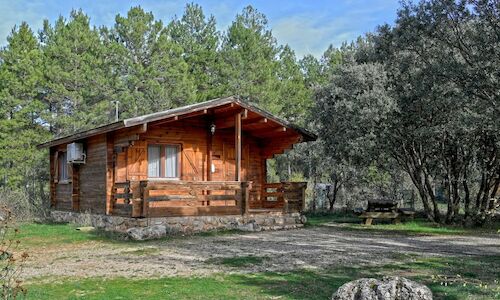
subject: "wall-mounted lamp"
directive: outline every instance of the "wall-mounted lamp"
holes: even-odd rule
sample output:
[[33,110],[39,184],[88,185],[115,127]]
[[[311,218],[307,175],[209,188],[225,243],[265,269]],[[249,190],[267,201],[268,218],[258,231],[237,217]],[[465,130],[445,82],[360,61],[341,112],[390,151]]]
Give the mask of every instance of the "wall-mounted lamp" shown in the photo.
[[213,122],[210,126],[210,131],[213,136],[215,134],[216,126]]

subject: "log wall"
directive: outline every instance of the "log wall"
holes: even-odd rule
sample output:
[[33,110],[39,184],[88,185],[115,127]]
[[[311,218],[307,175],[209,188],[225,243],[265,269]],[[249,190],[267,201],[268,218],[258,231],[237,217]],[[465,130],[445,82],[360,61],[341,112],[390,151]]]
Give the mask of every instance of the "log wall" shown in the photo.
[[96,213],[105,213],[106,185],[106,144],[105,135],[99,135],[88,139],[84,143],[84,147],[87,155],[85,164],[81,164],[74,168],[69,165],[68,172],[69,180],[62,182],[58,181],[57,160],[58,153],[66,151],[66,144],[58,146],[50,150],[51,196],[51,206],[59,210],[69,210]]
[[[207,181],[209,169],[208,160],[208,127],[204,119],[194,119],[149,126],[146,132],[139,134],[129,147],[125,147],[116,154],[116,160],[114,174],[116,183],[147,180],[147,144],[177,144],[181,146],[181,159],[180,179],[184,181]],[[234,129],[222,129],[215,132],[212,142],[212,162],[216,169],[211,175],[211,181],[235,181],[235,140]],[[260,191],[264,178],[263,171],[264,158],[261,154],[262,150],[258,143],[258,140],[248,135],[243,134],[242,145],[242,181],[253,181],[253,188],[250,192],[250,207],[260,207]],[[115,144],[126,145],[125,139],[134,136],[128,131],[123,130],[115,134]],[[226,193],[219,191],[215,191],[212,193]]]
[[[79,173],[73,175],[70,167],[70,179],[66,182],[57,182],[57,153],[66,150],[66,144],[50,148],[51,168],[51,206],[59,210],[86,211],[99,214],[114,214],[128,216],[133,214],[131,199],[141,198],[143,194],[138,185],[128,184],[148,180],[147,172],[148,168],[147,150],[148,144],[177,144],[181,147],[180,162],[180,181],[189,182],[203,182],[209,180],[215,182],[233,182],[236,178],[235,128],[218,128],[209,143],[210,138],[208,117],[195,118],[178,120],[171,122],[163,122],[126,128],[88,138],[83,141],[87,157],[86,164],[79,165],[74,171]],[[300,201],[291,200],[289,204],[287,199],[299,199],[304,196],[295,189],[287,192],[287,185],[279,185],[280,193],[275,200],[271,191],[267,191],[266,179],[265,160],[278,150],[297,142],[295,136],[287,139],[256,138],[243,130],[242,135],[241,164],[241,182],[251,182],[244,203],[247,209],[274,208],[281,208],[299,211]],[[206,215],[221,209],[233,213],[237,208],[228,208],[227,201],[235,193],[226,189],[209,189],[202,192],[206,199],[210,199],[213,207],[219,199],[224,200],[224,208],[214,208],[206,209]],[[115,187],[121,182],[130,186],[126,192]],[[177,205],[173,202],[151,204],[152,208],[159,205]],[[211,161],[216,170],[211,173],[208,154],[211,153]],[[169,192],[182,197],[182,191]],[[129,192],[130,198],[119,198]],[[71,179],[78,178],[78,185]]]

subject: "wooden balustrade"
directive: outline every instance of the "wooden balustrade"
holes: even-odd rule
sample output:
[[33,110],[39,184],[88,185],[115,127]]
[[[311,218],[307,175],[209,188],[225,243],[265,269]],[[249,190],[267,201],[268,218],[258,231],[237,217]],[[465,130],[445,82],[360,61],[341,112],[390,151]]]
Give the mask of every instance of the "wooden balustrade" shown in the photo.
[[116,183],[113,192],[113,214],[137,217],[193,216],[210,215],[229,215],[244,214],[248,209],[248,203],[244,200],[248,199],[248,189],[251,188],[251,183],[247,182],[226,181],[222,182],[210,181],[189,181],[167,180],[149,180],[137,182]]
[[276,209],[283,209],[284,212],[300,212],[304,211],[305,201],[305,188],[307,187],[307,183],[303,182],[281,182],[279,183],[267,183],[263,184],[261,202],[263,208]]
[[141,185],[143,190],[143,216],[148,217],[171,216],[187,216],[210,215],[233,215],[241,213],[242,201],[242,186],[241,182],[231,182],[171,181],[141,181]]
[[130,216],[132,213],[132,207],[131,203],[132,195],[130,192],[130,182],[122,182],[118,183],[115,183],[113,187],[112,194],[112,214],[117,215],[126,216]]
[[[199,216],[209,216],[245,214],[249,212],[249,194],[252,187],[252,182],[222,181],[224,182],[209,181],[147,180],[143,181],[116,183],[113,189],[113,203],[112,214],[117,215],[137,217]],[[306,183],[281,182],[283,183],[274,183],[264,184],[261,197],[262,209],[281,209],[285,212],[298,212],[303,211],[304,204]]]

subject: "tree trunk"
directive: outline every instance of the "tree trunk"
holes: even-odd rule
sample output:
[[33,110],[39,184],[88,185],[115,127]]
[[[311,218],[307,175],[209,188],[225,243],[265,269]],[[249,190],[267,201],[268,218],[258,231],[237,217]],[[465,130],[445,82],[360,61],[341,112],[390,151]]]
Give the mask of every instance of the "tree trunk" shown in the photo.
[[422,183],[421,173],[420,173],[416,170],[415,170],[411,173],[409,173],[410,177],[416,188],[422,201],[423,207],[427,217],[429,220],[434,221],[434,216],[432,211],[430,208],[423,184]]
[[329,211],[332,212],[333,212],[334,208],[334,205],[336,201],[338,192],[340,186],[338,182],[338,180],[334,180],[333,185],[333,187],[331,186],[328,187],[328,191],[327,195],[329,202]]
[[315,212],[316,212],[317,206],[317,191],[316,193],[317,187],[317,178],[315,175],[313,178],[313,183],[312,204],[312,211]]

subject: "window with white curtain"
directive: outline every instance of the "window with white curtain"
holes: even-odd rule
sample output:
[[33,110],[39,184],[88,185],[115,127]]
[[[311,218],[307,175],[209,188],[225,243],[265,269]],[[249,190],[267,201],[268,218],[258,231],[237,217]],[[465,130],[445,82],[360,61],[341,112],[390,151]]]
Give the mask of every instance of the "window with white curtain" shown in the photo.
[[59,152],[58,157],[58,170],[59,176],[58,180],[61,182],[64,182],[69,180],[67,157],[67,153],[65,152]]
[[179,178],[179,165],[180,145],[148,145],[148,178]]

